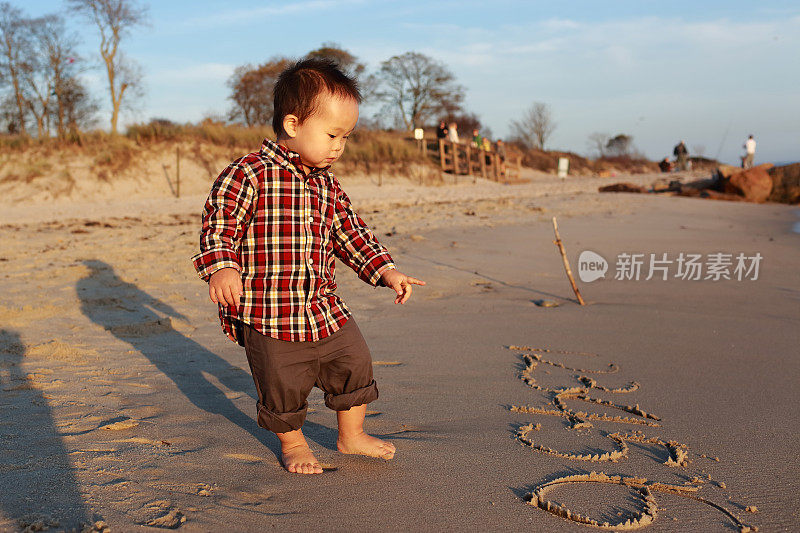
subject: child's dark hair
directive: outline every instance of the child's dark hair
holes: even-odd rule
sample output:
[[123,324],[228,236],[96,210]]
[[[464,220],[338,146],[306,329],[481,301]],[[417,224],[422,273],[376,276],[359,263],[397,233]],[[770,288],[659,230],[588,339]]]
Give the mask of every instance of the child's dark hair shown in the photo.
[[286,115],[292,114],[298,117],[300,124],[316,111],[318,104],[318,96],[325,91],[336,96],[355,99],[360,105],[362,99],[356,80],[341,71],[337,63],[328,59],[312,58],[299,61],[282,72],[279,76],[273,91],[274,102],[273,129],[276,135],[280,136],[283,132],[283,121]]

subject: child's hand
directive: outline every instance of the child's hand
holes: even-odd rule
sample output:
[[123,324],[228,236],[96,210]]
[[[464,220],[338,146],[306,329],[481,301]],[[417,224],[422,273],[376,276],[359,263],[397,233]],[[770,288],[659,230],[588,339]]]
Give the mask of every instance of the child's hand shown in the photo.
[[404,304],[409,298],[412,292],[411,284],[422,285],[427,285],[424,281],[408,276],[395,269],[391,269],[386,271],[381,275],[381,279],[386,286],[393,289],[398,295],[395,300],[395,304]]
[[230,305],[238,307],[243,290],[240,272],[233,268],[222,268],[211,275],[209,282],[209,294],[212,302],[225,306]]

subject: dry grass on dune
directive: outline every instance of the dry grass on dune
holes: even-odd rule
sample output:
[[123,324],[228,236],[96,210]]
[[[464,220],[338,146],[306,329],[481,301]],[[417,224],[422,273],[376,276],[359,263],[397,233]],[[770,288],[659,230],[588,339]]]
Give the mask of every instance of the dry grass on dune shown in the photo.
[[178,124],[163,120],[154,120],[144,124],[134,124],[127,129],[125,136],[140,145],[163,142],[184,143],[203,143],[217,146],[235,148],[252,149],[259,146],[263,139],[267,137],[275,139],[272,128],[266,126],[256,127],[246,127],[234,125],[227,125],[223,123],[207,120],[199,124]]
[[[182,194],[197,194],[208,189],[211,183],[230,162],[250,152],[257,151],[264,138],[275,138],[270,127],[250,128],[207,121],[200,124],[176,124],[163,120],[154,120],[149,123],[133,125],[121,136],[99,131],[87,132],[64,139],[40,139],[18,136],[0,135],[0,203],[7,205],[31,202],[85,200],[114,196],[177,195],[177,160],[180,153],[180,190]],[[433,183],[439,180],[432,156],[426,161],[418,151],[416,142],[404,133],[362,129],[353,134],[342,159],[335,164],[337,175],[405,176],[418,183]]]
[[607,156],[592,160],[571,152],[555,151],[545,151],[534,148],[526,148],[510,142],[510,149],[515,150],[517,154],[521,156],[521,161],[523,166],[550,173],[555,173],[558,165],[558,159],[562,157],[568,158],[570,162],[569,172],[576,175],[592,175],[604,172],[615,172],[635,174],[655,173],[659,171],[658,164],[636,155]]
[[[100,131],[81,133],[62,139],[39,139],[22,136],[0,136],[0,187],[13,183],[29,183],[38,178],[52,175],[62,162],[68,161],[90,171],[100,181],[109,182],[141,167],[143,162],[154,152],[165,153],[180,148],[184,157],[193,159],[213,177],[220,171],[222,162],[229,161],[249,152],[257,150],[264,138],[276,138],[270,127],[246,127],[209,121],[198,124],[178,124],[163,120],[155,120],[145,124],[135,124],[129,127],[124,135],[113,135]],[[421,157],[414,142],[404,133],[363,129],[355,132],[349,140],[347,149],[337,165],[339,171],[368,174],[376,172],[391,174],[407,174],[410,167],[433,164]]]
[[407,134],[403,133],[374,130],[356,130],[351,136],[346,149],[341,158],[337,163],[338,167],[348,172],[362,172],[366,174],[377,172],[386,172],[392,174],[407,174],[409,167],[423,165],[432,165],[431,161],[423,158],[414,140],[409,138]]

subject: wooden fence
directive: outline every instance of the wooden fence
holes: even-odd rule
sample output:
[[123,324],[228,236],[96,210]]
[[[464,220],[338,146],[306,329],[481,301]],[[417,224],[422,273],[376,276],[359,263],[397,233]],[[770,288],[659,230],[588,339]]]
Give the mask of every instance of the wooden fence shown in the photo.
[[455,143],[439,138],[438,143],[440,170],[442,177],[445,172],[453,174],[455,181],[459,175],[472,176],[475,182],[479,175],[485,179],[501,182],[509,182],[520,181],[521,157],[517,156],[512,164],[506,156],[505,160],[494,150],[487,151],[476,147],[473,143]]

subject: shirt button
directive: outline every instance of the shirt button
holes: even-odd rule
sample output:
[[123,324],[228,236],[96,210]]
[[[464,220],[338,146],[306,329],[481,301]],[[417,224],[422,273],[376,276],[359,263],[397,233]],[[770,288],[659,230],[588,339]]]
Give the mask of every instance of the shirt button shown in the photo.
[[311,304],[309,303],[310,304],[306,304],[306,308],[309,309],[311,309]]
[[313,216],[309,216],[308,221],[310,223],[314,222],[313,221]]
[[309,258],[307,262],[308,262],[309,265],[312,265],[313,263],[313,259],[311,258]]

